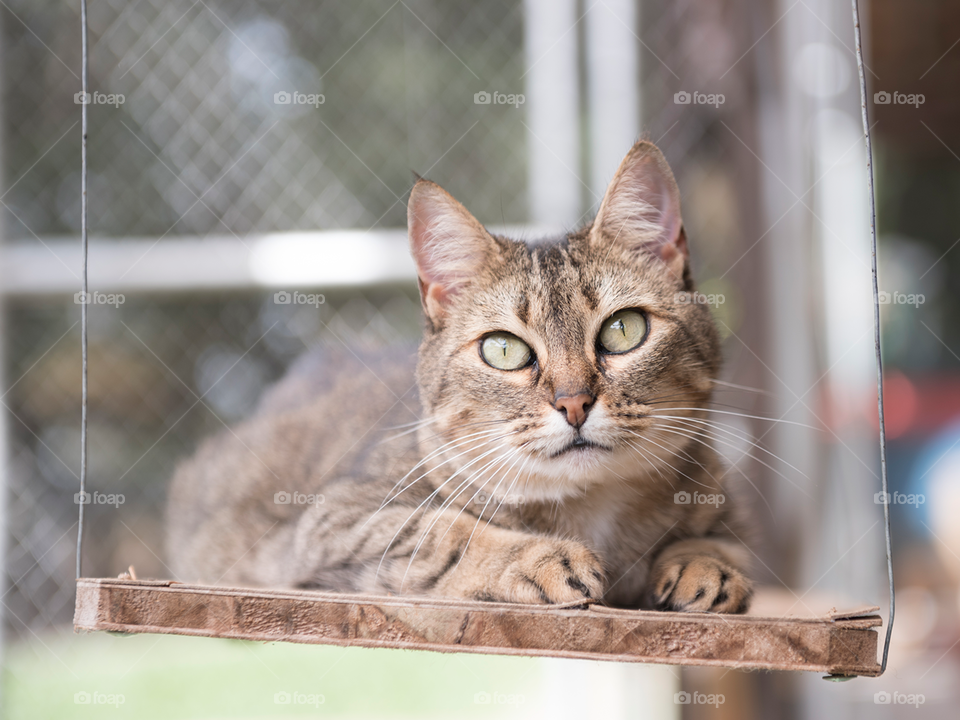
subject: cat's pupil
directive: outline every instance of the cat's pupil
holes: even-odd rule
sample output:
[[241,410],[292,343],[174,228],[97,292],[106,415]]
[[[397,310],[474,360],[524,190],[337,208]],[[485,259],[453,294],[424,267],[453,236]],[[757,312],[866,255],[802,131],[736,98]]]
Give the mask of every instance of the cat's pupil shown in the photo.
[[626,330],[625,325],[621,319],[619,319],[614,322],[614,328],[621,331],[622,335],[626,338]]

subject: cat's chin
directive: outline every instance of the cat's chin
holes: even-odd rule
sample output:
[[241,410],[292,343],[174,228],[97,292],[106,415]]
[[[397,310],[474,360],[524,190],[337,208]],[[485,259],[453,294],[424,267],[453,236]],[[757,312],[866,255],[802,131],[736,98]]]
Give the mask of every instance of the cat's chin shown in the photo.
[[629,472],[628,468],[636,467],[636,454],[626,449],[605,447],[595,443],[580,443],[551,455],[539,455],[531,457],[525,470],[521,490],[526,500],[534,502],[550,502],[583,493],[586,488],[602,484],[621,483]]

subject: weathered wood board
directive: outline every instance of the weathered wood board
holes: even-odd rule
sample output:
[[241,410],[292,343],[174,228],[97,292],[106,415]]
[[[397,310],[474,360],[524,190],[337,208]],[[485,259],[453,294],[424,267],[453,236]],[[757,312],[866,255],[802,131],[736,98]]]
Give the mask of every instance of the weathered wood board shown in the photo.
[[[610,609],[593,604],[586,608],[460,601],[434,598],[381,596],[192,585],[173,582],[79,578],[74,630],[175,634],[255,640],[497,654],[545,656],[680,665],[710,665],[749,669],[798,670],[848,675],[878,675],[876,627],[883,624],[874,606],[843,614],[833,611],[820,616],[780,616],[693,614]],[[771,602],[755,602],[758,613]]]

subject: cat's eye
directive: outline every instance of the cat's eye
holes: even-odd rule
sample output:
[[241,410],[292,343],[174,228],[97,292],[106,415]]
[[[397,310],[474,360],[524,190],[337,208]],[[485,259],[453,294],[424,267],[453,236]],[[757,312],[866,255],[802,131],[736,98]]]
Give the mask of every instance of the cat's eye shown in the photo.
[[493,367],[502,370],[514,370],[522,368],[530,364],[532,357],[532,352],[529,346],[517,337],[511,334],[502,332],[497,332],[486,336],[481,343],[481,355],[486,362]]
[[627,352],[639,346],[645,338],[647,333],[647,321],[643,314],[636,310],[621,310],[608,318],[603,324],[598,337],[600,348],[607,353],[616,354]]

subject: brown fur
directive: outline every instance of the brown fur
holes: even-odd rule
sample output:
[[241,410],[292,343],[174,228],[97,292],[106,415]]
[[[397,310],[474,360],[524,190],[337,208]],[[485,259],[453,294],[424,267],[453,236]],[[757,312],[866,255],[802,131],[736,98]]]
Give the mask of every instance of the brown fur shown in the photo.
[[[265,398],[255,418],[206,442],[174,478],[169,509],[169,550],[178,576],[185,581],[322,588],[326,590],[426,594],[504,601],[557,603],[595,597],[613,605],[695,611],[744,612],[750,599],[744,526],[703,422],[720,362],[719,339],[707,307],[678,300],[678,293],[693,291],[675,181],[660,152],[650,143],[639,142],[622,163],[592,225],[558,240],[526,243],[490,235],[463,207],[432,182],[418,180],[409,202],[411,247],[418,265],[426,322],[414,383],[412,357],[358,357],[347,351],[309,355]],[[600,353],[597,338],[602,321],[625,308],[642,309],[649,322],[648,336],[638,348],[618,355]],[[528,343],[537,361],[519,370],[501,371],[485,363],[478,350],[482,338],[492,331],[509,332]],[[581,428],[568,422],[557,400],[578,395],[594,397]],[[724,495],[720,505],[675,502],[677,492]],[[274,503],[280,492],[323,495],[310,505]],[[570,449],[577,438],[589,447]]]

